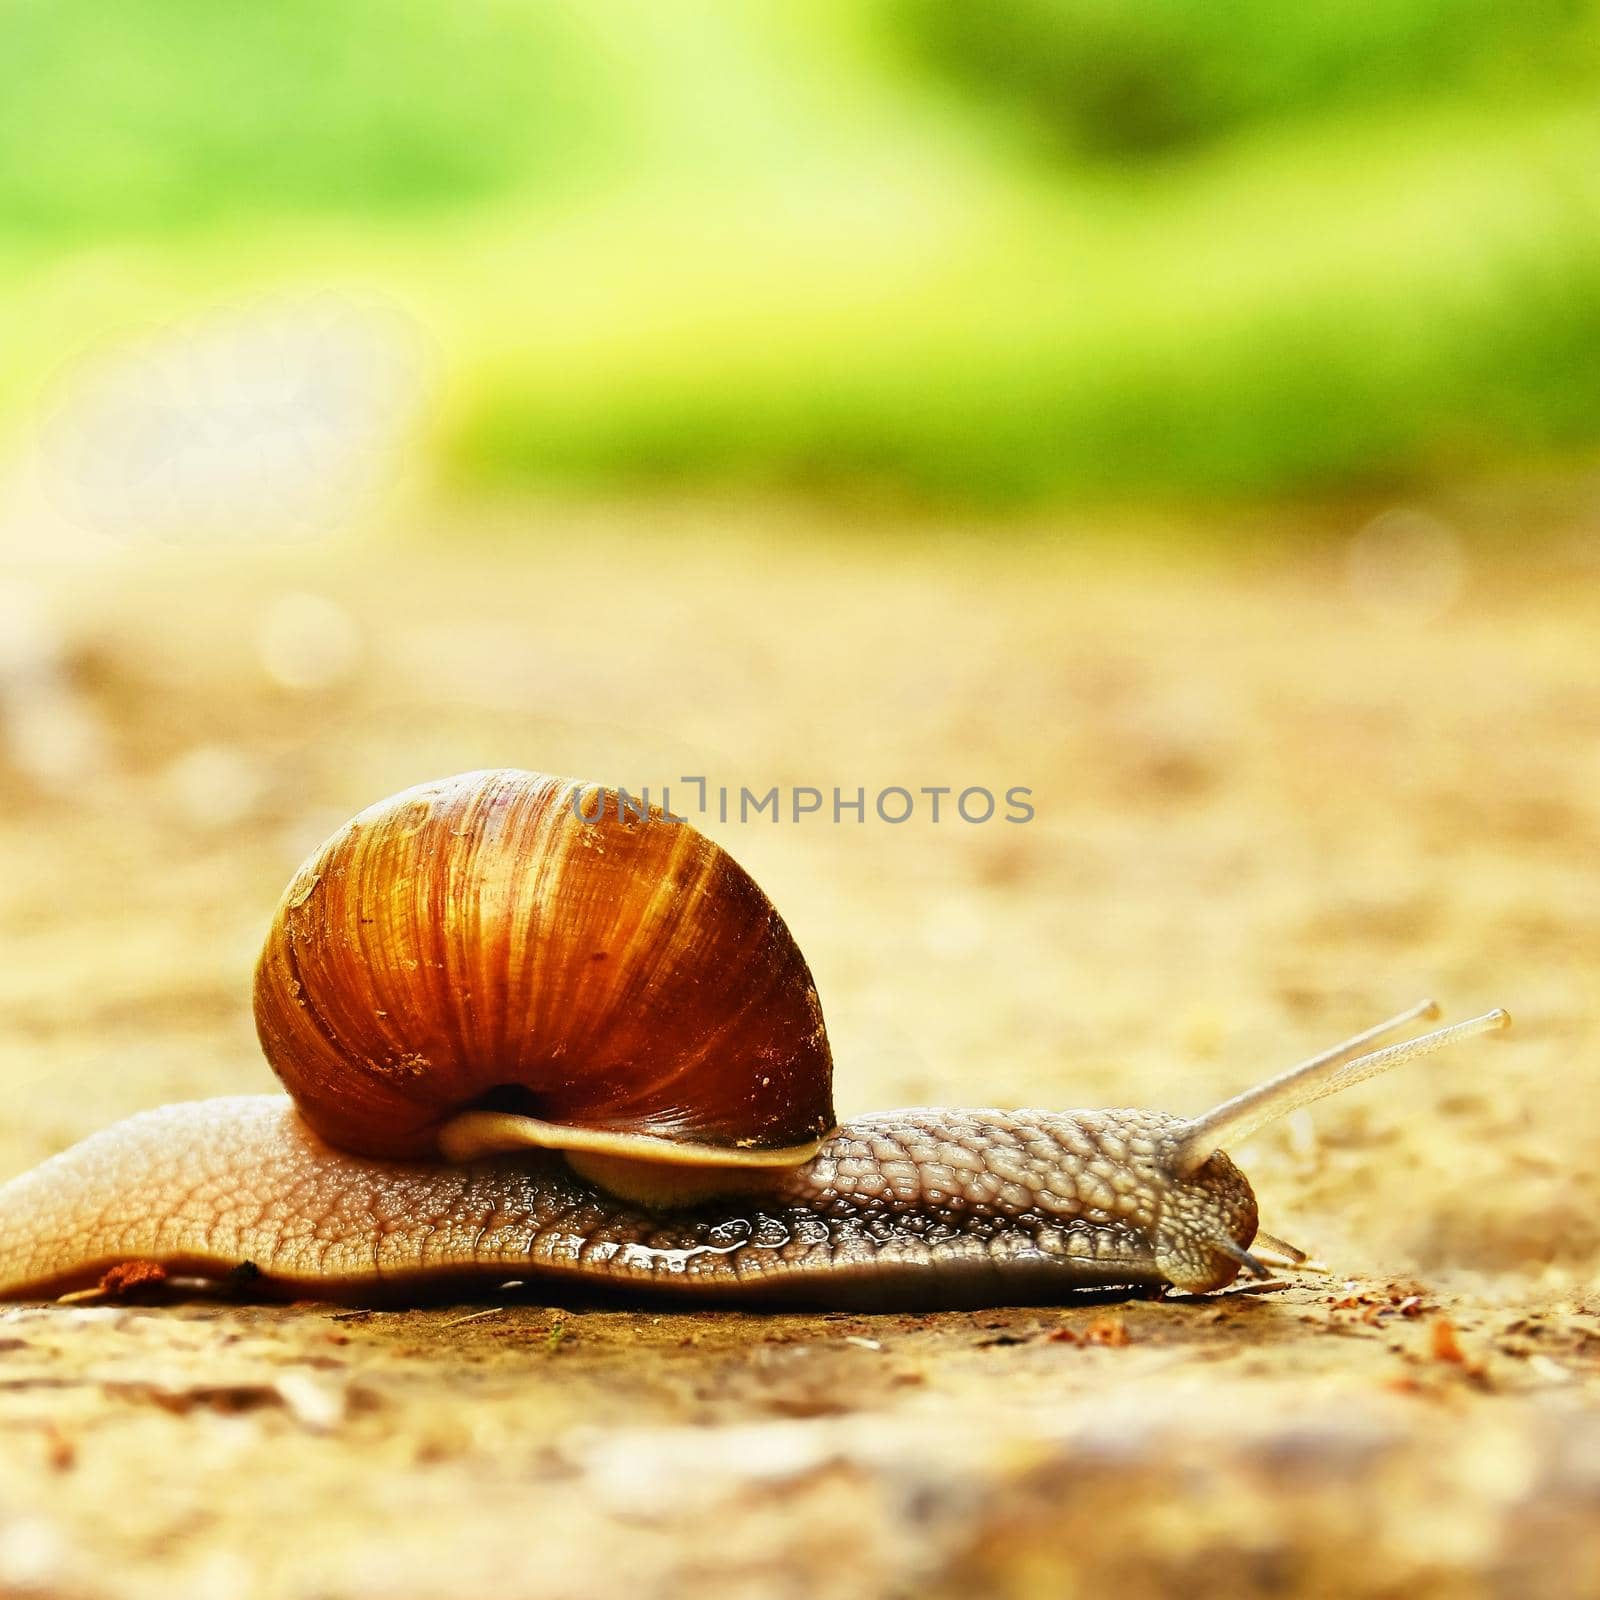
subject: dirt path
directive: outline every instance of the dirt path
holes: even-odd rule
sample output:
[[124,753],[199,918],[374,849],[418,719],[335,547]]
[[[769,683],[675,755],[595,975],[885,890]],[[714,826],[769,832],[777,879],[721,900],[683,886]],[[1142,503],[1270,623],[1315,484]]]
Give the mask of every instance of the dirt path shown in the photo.
[[1266,1226],[1313,1249],[1331,1268],[1267,1296],[929,1316],[767,1316],[508,1303],[387,1314],[311,1308],[81,1306],[0,1310],[0,1594],[171,1596],[557,1595],[571,1596],[1163,1594],[1573,1595],[1600,1565],[1600,1180],[1596,1176],[1600,995],[1600,546],[1571,536],[1535,555],[1445,543],[1201,559],[1170,547],[790,538],[793,529],[696,511],[618,519],[542,513],[534,543],[427,542],[243,557],[189,550],[127,556],[93,571],[14,570],[5,662],[0,991],[0,1173],[9,1174],[121,1114],[173,1098],[269,1087],[250,1034],[247,976],[273,900],[300,856],[350,810],[419,778],[483,764],[523,764],[643,787],[703,773],[712,787],[1031,787],[1031,824],[706,822],[764,882],[812,960],[834,1039],[842,1113],[907,1102],[1204,1105],[1429,991],[1454,1015],[1506,1003],[1519,1028],[1318,1109],[1234,1152],[1257,1186]]

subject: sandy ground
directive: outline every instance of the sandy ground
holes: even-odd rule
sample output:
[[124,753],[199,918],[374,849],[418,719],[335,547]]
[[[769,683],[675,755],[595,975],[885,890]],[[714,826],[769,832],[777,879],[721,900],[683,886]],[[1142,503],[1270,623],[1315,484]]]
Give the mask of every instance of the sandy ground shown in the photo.
[[1169,541],[1081,542],[1013,528],[955,536],[811,529],[781,514],[688,508],[626,515],[529,510],[444,534],[270,552],[120,551],[91,566],[18,565],[6,578],[0,836],[1,1175],[16,1171],[119,1116],[169,1099],[271,1087],[252,1040],[247,978],[274,900],[298,860],[346,813],[421,778],[481,765],[520,764],[642,787],[701,773],[716,786],[1032,788],[1032,823],[703,821],[767,887],[810,957],[831,1025],[842,1114],[903,1103],[1203,1106],[1428,992],[1457,1016],[1505,1003],[1519,1027],[1333,1101],[1237,1149],[1270,1227],[1327,1263],[1269,1295],[922,1316],[762,1315],[516,1301],[395,1313],[215,1305],[14,1307],[0,1313],[0,1594],[82,1596],[545,1596],[1250,1594],[1531,1596],[1600,1593],[1600,1187],[1594,1158],[1600,1119],[1600,539],[1577,529],[1528,549],[1392,524],[1358,542],[1244,543],[1222,557]]

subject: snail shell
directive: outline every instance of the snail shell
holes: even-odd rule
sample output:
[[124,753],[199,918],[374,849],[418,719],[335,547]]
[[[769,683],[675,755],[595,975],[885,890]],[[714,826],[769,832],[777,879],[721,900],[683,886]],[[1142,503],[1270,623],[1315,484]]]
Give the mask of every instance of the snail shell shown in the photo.
[[616,792],[514,769],[468,773],[406,790],[355,816],[303,865],[280,900],[258,964],[253,998],[264,1054],[312,1128],[332,1145],[369,1157],[465,1156],[522,1143],[684,1166],[793,1165],[808,1158],[834,1123],[829,1046],[813,977],[788,928],[756,883],[727,853],[687,824],[626,810]]

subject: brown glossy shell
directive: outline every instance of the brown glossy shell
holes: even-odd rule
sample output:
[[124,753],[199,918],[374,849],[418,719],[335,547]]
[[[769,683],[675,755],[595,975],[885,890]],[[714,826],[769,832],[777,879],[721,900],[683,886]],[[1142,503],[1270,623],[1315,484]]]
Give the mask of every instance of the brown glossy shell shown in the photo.
[[831,1059],[817,994],[805,961],[782,919],[745,870],[689,824],[619,815],[616,793],[521,770],[464,773],[384,800],[345,824],[296,874],[278,908],[255,974],[255,1016],[264,1053],[309,1123],[328,1142],[365,1155],[408,1156],[434,1153],[441,1124],[465,1109],[488,1105],[575,1127],[753,1152],[809,1144],[832,1127]]

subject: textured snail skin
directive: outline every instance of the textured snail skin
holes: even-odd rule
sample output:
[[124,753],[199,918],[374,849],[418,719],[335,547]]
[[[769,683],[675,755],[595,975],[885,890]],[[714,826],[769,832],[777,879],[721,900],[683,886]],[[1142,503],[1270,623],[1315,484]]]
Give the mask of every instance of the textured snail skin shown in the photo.
[[558,1153],[531,1151],[460,1166],[356,1157],[325,1145],[281,1095],[195,1101],[144,1113],[93,1136],[0,1189],[0,1297],[40,1298],[91,1285],[110,1267],[134,1259],[217,1280],[250,1264],[259,1293],[362,1303],[416,1300],[528,1279],[738,1302],[792,1301],[829,1307],[949,1306],[1059,1300],[1086,1289],[1176,1287],[1201,1293],[1230,1283],[1256,1230],[1256,1205],[1245,1179],[1220,1152],[1189,1179],[1174,1180],[1163,1157],[1186,1124],[1161,1113],[1122,1110],[1071,1113],[921,1110],[866,1117],[835,1130],[808,1164],[774,1175],[761,1192],[658,1213],[614,1199],[575,1176]]

